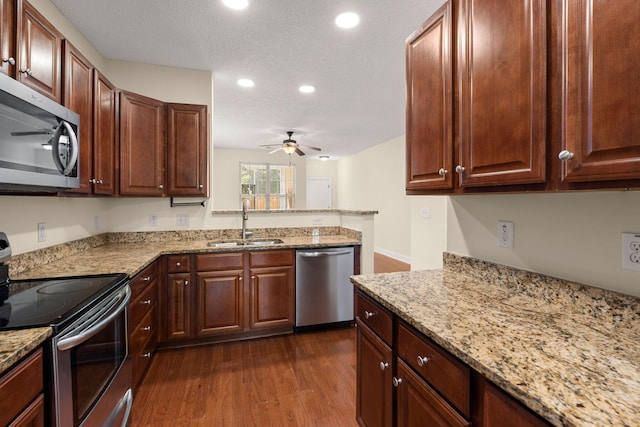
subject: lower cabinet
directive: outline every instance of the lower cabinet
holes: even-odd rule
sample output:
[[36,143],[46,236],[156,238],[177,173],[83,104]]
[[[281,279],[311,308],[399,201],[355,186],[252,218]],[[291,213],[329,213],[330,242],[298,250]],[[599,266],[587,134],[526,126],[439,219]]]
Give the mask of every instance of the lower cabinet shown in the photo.
[[40,348],[20,362],[6,373],[0,377],[0,425],[12,427],[44,427],[43,363],[42,349]]
[[288,249],[221,253],[174,255],[166,257],[166,281],[162,294],[162,317],[163,329],[161,340],[167,344],[191,341],[241,338],[281,332],[292,332],[295,321],[295,251]]
[[358,290],[356,296],[357,348],[357,384],[356,419],[360,426],[367,427],[381,426],[416,427],[420,426],[453,427],[473,426],[486,427],[549,427],[548,423],[438,345]]
[[158,271],[157,264],[155,261],[129,281],[132,292],[129,314],[129,337],[130,355],[132,362],[132,385],[134,389],[139,383],[150,362],[157,343],[158,318],[157,314],[158,298]]

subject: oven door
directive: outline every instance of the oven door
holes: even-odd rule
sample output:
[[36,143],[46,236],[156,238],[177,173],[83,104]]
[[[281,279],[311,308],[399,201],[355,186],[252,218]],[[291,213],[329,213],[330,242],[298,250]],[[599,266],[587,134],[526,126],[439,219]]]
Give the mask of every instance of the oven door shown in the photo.
[[56,427],[103,426],[124,426],[128,419],[132,403],[131,380],[131,367],[128,360],[127,316],[131,291],[127,283],[121,288],[116,290],[53,339],[54,408],[51,415]]

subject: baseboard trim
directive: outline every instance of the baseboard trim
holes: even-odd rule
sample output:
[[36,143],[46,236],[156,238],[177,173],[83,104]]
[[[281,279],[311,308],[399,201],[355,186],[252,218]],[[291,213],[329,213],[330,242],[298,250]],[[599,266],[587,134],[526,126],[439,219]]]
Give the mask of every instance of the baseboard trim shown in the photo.
[[388,257],[396,260],[410,265],[411,263],[411,258],[382,248],[376,247],[374,247],[374,252]]

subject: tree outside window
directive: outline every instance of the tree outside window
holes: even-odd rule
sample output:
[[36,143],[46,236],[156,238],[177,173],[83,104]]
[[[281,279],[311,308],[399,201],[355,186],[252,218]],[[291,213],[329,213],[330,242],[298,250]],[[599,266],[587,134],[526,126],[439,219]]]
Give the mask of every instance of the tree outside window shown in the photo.
[[248,208],[254,210],[283,210],[295,208],[295,166],[291,165],[279,165],[267,163],[262,164],[246,163],[240,163],[240,170],[241,192],[240,203],[241,208],[243,202],[248,201]]

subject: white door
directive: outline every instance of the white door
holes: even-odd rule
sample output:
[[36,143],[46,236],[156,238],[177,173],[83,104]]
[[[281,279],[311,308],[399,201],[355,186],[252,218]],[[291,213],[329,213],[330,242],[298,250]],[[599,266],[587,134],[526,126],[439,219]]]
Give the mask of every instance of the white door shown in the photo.
[[332,191],[331,178],[307,178],[307,209],[327,209],[332,208]]

